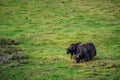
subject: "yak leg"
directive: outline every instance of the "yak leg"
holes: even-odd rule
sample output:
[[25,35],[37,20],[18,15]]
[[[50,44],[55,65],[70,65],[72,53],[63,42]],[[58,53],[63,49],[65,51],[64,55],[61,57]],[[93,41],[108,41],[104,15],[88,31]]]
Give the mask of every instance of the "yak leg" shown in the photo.
[[72,56],[71,54],[71,58],[72,60]]
[[71,53],[71,58],[72,60],[72,56],[73,56]]

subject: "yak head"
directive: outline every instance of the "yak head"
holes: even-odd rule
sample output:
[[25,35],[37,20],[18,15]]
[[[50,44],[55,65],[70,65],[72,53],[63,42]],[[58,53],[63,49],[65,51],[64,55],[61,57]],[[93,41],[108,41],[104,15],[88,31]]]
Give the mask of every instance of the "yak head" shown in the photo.
[[66,52],[67,54],[71,54],[75,53],[77,49],[76,44],[71,44],[67,49],[66,47]]

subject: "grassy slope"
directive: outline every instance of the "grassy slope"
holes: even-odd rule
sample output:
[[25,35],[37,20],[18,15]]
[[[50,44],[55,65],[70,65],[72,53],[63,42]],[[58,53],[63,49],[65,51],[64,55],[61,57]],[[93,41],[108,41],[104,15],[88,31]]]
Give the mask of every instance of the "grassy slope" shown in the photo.
[[[23,44],[19,45],[24,48],[31,58],[30,63],[16,67],[11,68],[7,65],[1,66],[0,69],[1,72],[0,77],[1,80],[8,80],[6,79],[15,80],[43,80],[79,80],[77,79],[84,80],[103,80],[107,79],[111,80],[113,79],[120,78],[120,41],[120,4],[120,0],[0,0],[0,38],[10,38],[18,40]],[[92,61],[84,63],[74,64],[69,55],[65,54],[65,48],[71,44],[75,42],[92,42],[96,45],[97,51],[97,56]]]

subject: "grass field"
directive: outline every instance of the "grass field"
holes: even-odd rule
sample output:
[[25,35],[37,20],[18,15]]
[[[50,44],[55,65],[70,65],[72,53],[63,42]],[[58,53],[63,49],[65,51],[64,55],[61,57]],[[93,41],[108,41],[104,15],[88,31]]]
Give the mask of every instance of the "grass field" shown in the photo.
[[[29,56],[25,63],[17,65],[17,60],[12,60],[9,62],[0,65],[0,80],[120,80],[120,0],[0,0],[0,38],[6,38],[15,40],[20,43],[18,47],[22,48],[24,50],[24,54]],[[77,42],[82,42],[84,43],[89,42],[93,42],[95,45],[97,50],[97,54],[92,61],[79,63],[77,64],[73,63],[73,60],[70,59],[70,55],[65,54],[65,48],[69,46],[71,43],[75,43]]]

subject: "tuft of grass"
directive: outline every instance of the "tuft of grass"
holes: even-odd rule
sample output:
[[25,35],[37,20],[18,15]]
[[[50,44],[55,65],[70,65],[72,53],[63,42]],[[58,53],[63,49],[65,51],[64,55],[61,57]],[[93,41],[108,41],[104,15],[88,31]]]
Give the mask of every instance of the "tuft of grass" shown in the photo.
[[[16,65],[15,63],[15,66],[17,66],[19,63],[18,62],[20,62],[21,59],[27,59],[30,57],[26,54],[22,52],[24,51],[20,48],[18,47],[14,47],[17,46],[19,43],[16,41],[11,39],[7,39],[1,38],[0,41],[0,64],[1,66],[5,64],[10,64],[11,63],[12,65],[12,62],[17,61],[17,62],[18,64]],[[14,66],[13,64],[12,66]]]

